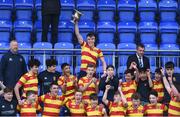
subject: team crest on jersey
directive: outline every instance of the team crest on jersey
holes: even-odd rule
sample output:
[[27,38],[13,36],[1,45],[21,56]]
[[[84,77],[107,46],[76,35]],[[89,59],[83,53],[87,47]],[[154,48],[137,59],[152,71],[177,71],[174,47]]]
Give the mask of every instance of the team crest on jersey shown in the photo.
[[56,77],[54,75],[53,80],[54,81],[56,81]]
[[173,77],[173,81],[176,81],[176,79],[177,78]]
[[47,78],[48,77],[44,77],[45,81]]
[[2,105],[2,108],[5,108],[5,105]]
[[9,58],[9,61],[13,61],[13,59],[11,58]]
[[13,105],[12,104],[10,105],[11,109],[13,109]]
[[21,57],[20,60],[21,63],[23,61]]

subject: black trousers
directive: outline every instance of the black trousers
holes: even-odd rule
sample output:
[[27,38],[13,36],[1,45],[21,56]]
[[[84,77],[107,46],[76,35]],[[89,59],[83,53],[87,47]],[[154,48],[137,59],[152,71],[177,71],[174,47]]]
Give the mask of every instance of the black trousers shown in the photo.
[[47,42],[48,40],[48,33],[49,27],[51,24],[51,43],[54,44],[57,42],[58,38],[58,31],[59,17],[60,14],[44,14],[46,15],[42,15],[42,40],[43,42]]

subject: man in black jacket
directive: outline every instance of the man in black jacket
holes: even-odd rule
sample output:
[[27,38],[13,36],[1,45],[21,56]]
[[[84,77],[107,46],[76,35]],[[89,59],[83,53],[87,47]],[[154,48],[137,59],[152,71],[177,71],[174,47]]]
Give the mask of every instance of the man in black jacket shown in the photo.
[[149,59],[145,56],[144,55],[145,46],[142,44],[138,44],[136,48],[136,54],[129,56],[127,62],[127,68],[129,69],[133,69],[130,67],[134,66],[131,64],[137,64],[137,68],[139,69],[143,68],[148,69],[150,69],[150,66]]
[[18,42],[16,40],[12,40],[10,43],[10,50],[2,56],[0,64],[0,82],[1,80],[6,87],[14,88],[14,87],[21,76],[27,72],[27,69],[25,61],[22,55],[18,54]]
[[51,43],[53,44],[57,42],[58,34],[58,28],[59,18],[61,5],[60,0],[42,0],[42,41],[46,42],[47,41],[48,41],[47,35],[48,35],[49,26],[51,25]]

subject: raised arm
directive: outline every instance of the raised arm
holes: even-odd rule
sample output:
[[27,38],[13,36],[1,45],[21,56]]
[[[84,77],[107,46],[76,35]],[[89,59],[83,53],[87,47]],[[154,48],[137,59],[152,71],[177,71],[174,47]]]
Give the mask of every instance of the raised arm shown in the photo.
[[124,107],[125,107],[129,106],[127,105],[127,101],[126,98],[122,92],[121,86],[118,87],[119,94],[120,92],[121,97]]
[[106,67],[107,67],[104,57],[100,57],[101,63],[102,61],[103,69],[103,76],[106,76]]
[[172,81],[172,77],[168,77],[169,83],[173,92],[174,95],[176,96],[180,96],[180,95],[177,89],[174,85]]
[[108,102],[109,102],[107,98],[107,95],[109,90],[111,86],[110,85],[106,85],[106,87],[102,100],[106,106],[107,104],[108,106]]
[[146,73],[147,73],[148,80],[149,86],[150,87],[151,87],[152,89],[153,85],[151,77],[150,69],[147,69]]
[[161,68],[161,72],[163,77],[163,82],[165,87],[169,94],[170,94],[171,90],[171,88],[166,78],[163,68]]
[[79,43],[80,44],[84,43],[83,42],[83,38],[80,33],[79,30],[78,21],[75,21],[75,33]]

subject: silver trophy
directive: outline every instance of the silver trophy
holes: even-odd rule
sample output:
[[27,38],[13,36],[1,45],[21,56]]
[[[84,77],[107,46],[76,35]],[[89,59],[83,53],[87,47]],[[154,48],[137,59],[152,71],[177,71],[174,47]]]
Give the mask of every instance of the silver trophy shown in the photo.
[[79,11],[75,9],[74,8],[75,12],[73,16],[72,14],[72,18],[71,22],[75,24],[76,19],[78,22],[80,18],[83,14]]

